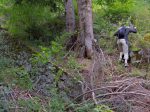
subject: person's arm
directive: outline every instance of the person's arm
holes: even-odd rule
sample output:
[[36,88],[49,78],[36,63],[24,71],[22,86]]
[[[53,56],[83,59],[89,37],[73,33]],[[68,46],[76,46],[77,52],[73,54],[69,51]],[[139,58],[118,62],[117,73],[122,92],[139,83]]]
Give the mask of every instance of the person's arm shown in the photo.
[[114,34],[114,36],[118,36],[118,32],[117,30]]
[[130,27],[128,28],[130,33],[137,33],[137,31],[136,27]]

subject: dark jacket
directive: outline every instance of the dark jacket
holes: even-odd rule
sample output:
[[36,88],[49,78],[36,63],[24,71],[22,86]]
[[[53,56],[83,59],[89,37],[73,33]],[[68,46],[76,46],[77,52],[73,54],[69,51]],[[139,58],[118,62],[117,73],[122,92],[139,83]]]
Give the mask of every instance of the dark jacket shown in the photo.
[[128,37],[129,33],[137,33],[137,31],[135,27],[125,27],[125,33],[123,38],[121,37],[119,37],[119,31],[123,26],[119,28],[117,32],[115,32],[114,36],[117,36],[119,40],[121,38],[126,40],[127,44],[128,42]]

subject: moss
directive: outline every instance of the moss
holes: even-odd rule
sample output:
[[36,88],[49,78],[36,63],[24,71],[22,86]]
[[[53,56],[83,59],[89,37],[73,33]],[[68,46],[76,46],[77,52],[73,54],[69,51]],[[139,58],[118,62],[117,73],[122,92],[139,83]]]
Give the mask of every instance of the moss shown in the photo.
[[146,41],[150,42],[150,33],[146,33],[148,34],[145,34],[144,39],[144,41]]

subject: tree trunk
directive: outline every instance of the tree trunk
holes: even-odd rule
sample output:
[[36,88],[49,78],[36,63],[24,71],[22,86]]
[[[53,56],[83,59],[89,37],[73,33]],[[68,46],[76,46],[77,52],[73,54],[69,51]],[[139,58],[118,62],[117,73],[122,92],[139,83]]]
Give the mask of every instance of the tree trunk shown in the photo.
[[66,28],[67,32],[73,33],[75,30],[75,19],[74,8],[72,0],[65,0],[65,4],[66,18]]
[[93,54],[92,41],[94,40],[93,29],[92,13],[92,1],[90,0],[77,0],[78,5],[79,21],[79,33],[78,40],[81,45],[80,46],[83,51],[83,49],[85,45],[85,48],[84,53],[82,52],[83,54],[80,55],[85,55],[89,58],[92,58]]

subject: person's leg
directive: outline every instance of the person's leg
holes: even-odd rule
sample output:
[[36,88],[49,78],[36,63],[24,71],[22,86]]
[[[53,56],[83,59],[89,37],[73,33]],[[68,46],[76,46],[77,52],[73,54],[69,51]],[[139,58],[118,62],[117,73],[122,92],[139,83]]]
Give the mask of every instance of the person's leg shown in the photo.
[[122,61],[123,53],[124,52],[120,52],[119,61]]
[[119,61],[121,61],[122,60],[123,52],[122,44],[120,40],[117,41],[118,46],[119,54],[120,52],[119,57]]
[[129,66],[128,65],[128,60],[129,56],[128,51],[129,47],[128,49],[128,45],[125,40],[121,41],[123,42],[123,50],[125,62],[125,67]]

